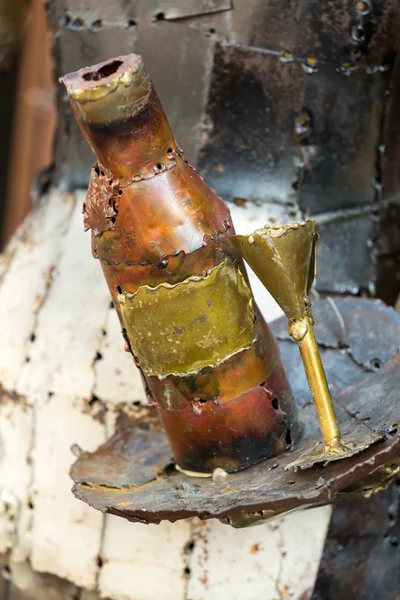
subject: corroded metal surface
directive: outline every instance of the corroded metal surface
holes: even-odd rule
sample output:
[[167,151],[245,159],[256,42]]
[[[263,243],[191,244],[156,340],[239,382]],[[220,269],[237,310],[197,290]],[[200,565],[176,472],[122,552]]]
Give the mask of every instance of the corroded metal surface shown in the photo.
[[[120,429],[108,443],[92,454],[81,457],[72,468],[71,475],[75,482],[74,494],[95,508],[133,520],[144,522],[158,522],[163,519],[174,520],[195,515],[205,518],[231,519],[239,525],[263,517],[268,517],[297,508],[336,500],[348,488],[380,468],[383,474],[397,460],[400,450],[400,436],[398,430],[400,407],[398,392],[400,381],[400,354],[392,346],[392,353],[382,349],[380,355],[386,357],[379,370],[367,370],[361,364],[342,378],[344,371],[339,360],[354,364],[353,359],[339,347],[326,349],[321,346],[324,361],[327,354],[331,354],[338,359],[335,372],[336,381],[335,407],[344,435],[362,436],[366,432],[374,432],[383,439],[358,456],[303,472],[289,473],[283,468],[299,453],[318,439],[319,434],[315,414],[311,405],[303,403],[301,413],[305,428],[304,434],[294,451],[265,461],[238,473],[208,480],[188,478],[172,470],[169,446],[153,433],[158,429],[150,429],[140,437],[141,448],[139,458],[134,451],[135,430],[133,426]],[[336,300],[339,315],[348,323],[349,339],[357,338],[362,346],[362,315],[368,320],[371,334],[381,328],[388,332],[400,329],[400,316],[390,309],[386,309],[387,320],[380,326],[381,311],[379,305],[373,318],[375,302],[353,299]],[[295,344],[291,343],[297,354],[290,357],[290,376],[295,380],[300,359]],[[327,301],[315,304],[315,313],[326,310]],[[356,311],[361,315],[360,320],[351,321]],[[137,483],[136,470],[144,474]],[[380,345],[385,346],[383,338],[378,338]],[[121,452],[125,455],[122,461],[118,460]],[[150,466],[146,468],[146,456],[150,461]],[[289,342],[281,342],[283,347]]]
[[126,345],[143,377],[149,402],[158,407],[176,459],[182,469],[210,474],[215,467],[235,471],[285,450],[298,437],[299,429],[289,387],[279,359],[276,343],[254,302],[242,261],[230,239],[234,232],[228,207],[196,173],[177,144],[141,57],[128,54],[69,74],[63,78],[77,122],[98,160],[93,168],[86,200],[83,207],[85,229],[91,229],[93,255],[100,260],[121,324]]
[[[310,0],[306,3],[274,0],[267,2],[263,0],[255,0],[251,4],[243,0],[237,0],[234,4],[234,11],[185,20],[191,27],[206,31],[213,28],[232,43],[244,44],[260,49],[267,49],[277,52],[288,50],[295,56],[303,57],[314,56],[320,61],[339,62],[350,59],[352,46],[361,47],[364,54],[374,59],[379,59],[382,48],[388,46],[388,40],[395,37],[395,25],[390,32],[390,22],[396,13],[396,2],[369,1],[367,7],[362,7],[352,0],[333,0],[323,4],[317,0]],[[356,29],[361,29],[360,34],[356,33]]]
[[323,221],[316,220],[317,230],[321,237],[318,259],[319,267],[316,286],[319,291],[327,293],[350,294],[358,294],[362,292],[371,295],[375,295],[375,286],[376,270],[375,265],[376,255],[374,244],[377,223],[377,219],[371,209],[364,213],[352,215],[338,212],[331,214],[331,218]]
[[398,276],[400,249],[400,206],[395,195],[392,201],[385,202],[381,208],[379,215],[379,224],[376,235],[377,241],[376,246],[377,256],[376,261],[377,265],[376,288],[376,292],[378,297],[383,299],[386,304],[395,305],[400,293],[400,279]]
[[306,75],[299,62],[292,61],[284,63],[275,54],[261,53],[252,48],[218,45],[215,51],[210,93],[204,121],[203,141],[199,159],[199,169],[211,186],[226,200],[232,200],[237,197],[259,202],[270,201],[284,203],[294,199],[295,191],[292,186],[296,178],[295,160],[298,153],[294,130],[296,117],[301,113],[302,106],[301,97]]
[[132,19],[141,20],[149,20],[156,19],[160,20],[177,19],[199,15],[206,15],[232,9],[232,0],[176,0],[172,2],[168,0],[137,0],[133,3],[122,0],[117,0],[111,4],[105,0],[65,0],[61,0],[58,8],[62,13],[62,7],[72,20],[79,18],[89,23],[97,17],[103,18],[105,24],[118,22],[125,15]]
[[372,203],[377,199],[377,191],[374,183],[379,175],[377,164],[379,152],[377,147],[380,141],[382,116],[385,108],[385,90],[388,84],[388,71],[370,73],[364,69],[355,70],[350,76],[336,72],[332,64],[319,65],[317,74],[308,77],[304,84],[303,106],[310,119],[307,134],[299,143],[299,158],[301,162],[301,182],[298,199],[300,208],[307,214],[316,215],[325,212],[359,206]]
[[[277,459],[270,459],[239,473],[231,475],[218,485],[203,479],[189,479],[179,474],[164,475],[161,468],[158,479],[150,476],[146,485],[132,488],[127,473],[122,477],[124,488],[116,489],[108,488],[106,481],[114,481],[114,469],[120,470],[120,465],[114,463],[111,467],[96,454],[91,458],[98,463],[97,472],[102,474],[101,479],[94,483],[92,476],[88,482],[80,475],[80,467],[86,459],[81,459],[72,470],[72,477],[81,483],[74,486],[74,495],[97,509],[130,519],[145,522],[158,522],[163,519],[174,520],[196,515],[205,518],[224,518],[246,512],[256,512],[266,510],[280,512],[303,506],[332,501],[337,493],[380,466],[391,463],[400,451],[399,435],[393,432],[385,441],[369,448],[362,455],[328,465],[323,470],[317,469],[294,474],[286,472],[283,466],[293,458],[290,454]],[[368,396],[368,386],[364,386],[346,398],[350,409],[356,412],[368,398],[368,428],[389,429],[398,415],[397,394],[392,391],[387,400],[392,403],[383,420],[378,419],[377,408],[371,409],[377,398],[383,402],[382,395]],[[319,433],[315,423],[307,423],[310,428],[299,445],[300,452],[304,443],[308,445],[318,440]],[[134,435],[130,429],[125,434],[123,444],[125,451],[134,445]],[[135,453],[126,452],[125,458],[140,471],[143,466],[135,457]],[[391,384],[398,386],[400,379],[397,367],[396,373],[385,373],[385,377],[391,379]],[[303,409],[303,418],[312,420],[312,407]],[[150,458],[153,453],[152,443],[148,438],[146,456]],[[168,447],[165,442],[164,466],[169,463]],[[348,413],[338,409],[339,418],[348,420]],[[113,439],[113,445],[121,445],[120,433]],[[353,427],[367,427],[354,423]]]

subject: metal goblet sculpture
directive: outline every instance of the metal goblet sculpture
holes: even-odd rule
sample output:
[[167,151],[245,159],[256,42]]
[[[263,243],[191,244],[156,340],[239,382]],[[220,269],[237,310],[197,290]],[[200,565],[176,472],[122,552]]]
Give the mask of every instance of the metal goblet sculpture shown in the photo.
[[307,220],[303,222],[282,225],[266,226],[250,235],[236,235],[231,238],[235,246],[281,308],[289,321],[289,333],[299,348],[323,439],[323,446],[319,443],[289,465],[289,469],[307,468],[319,462],[327,462],[352,456],[364,450],[379,438],[372,433],[366,440],[343,439],[336,416],[324,369],[314,331],[309,293],[316,274],[316,257],[315,247],[319,236],[315,231],[315,221]]

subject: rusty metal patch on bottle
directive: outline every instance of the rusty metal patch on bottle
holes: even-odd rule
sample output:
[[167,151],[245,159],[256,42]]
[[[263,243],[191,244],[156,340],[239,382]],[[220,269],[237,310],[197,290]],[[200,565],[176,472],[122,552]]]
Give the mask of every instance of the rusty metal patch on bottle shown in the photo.
[[238,264],[227,260],[208,272],[206,277],[194,276],[174,285],[163,283],[154,288],[144,285],[134,294],[122,293],[118,295],[122,317],[134,355],[138,358],[141,368],[146,375],[157,375],[160,379],[172,374],[185,375],[197,372],[207,366],[216,366],[234,354],[251,345],[255,339],[253,316],[252,295]]

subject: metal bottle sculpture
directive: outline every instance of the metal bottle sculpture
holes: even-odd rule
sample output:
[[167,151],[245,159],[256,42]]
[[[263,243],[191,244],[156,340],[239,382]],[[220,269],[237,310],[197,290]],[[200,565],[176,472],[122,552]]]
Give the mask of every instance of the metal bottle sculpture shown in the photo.
[[72,73],[63,78],[79,126],[97,158],[97,164],[93,167],[87,196],[83,207],[85,228],[91,229],[93,255],[99,259],[121,322],[126,344],[142,374],[148,399],[158,409],[178,466],[187,474],[208,475],[217,467],[236,471],[287,449],[300,433],[297,414],[275,340],[253,301],[242,259],[231,242],[234,231],[227,206],[203,181],[185,159],[174,138],[165,115],[140,56],[127,55]]
[[309,297],[309,293],[316,274],[316,256],[315,249],[318,236],[315,232],[315,223],[311,219],[303,222],[284,225],[267,226],[248,236],[235,235],[231,239],[241,254],[277,302],[289,320],[289,334],[298,344],[323,439],[323,446],[319,445],[305,453],[296,461],[290,464],[288,468],[306,468],[318,462],[326,462],[349,457],[362,451],[379,438],[372,432],[362,440],[346,439],[342,437],[335,413],[332,400],[314,332],[314,324]]

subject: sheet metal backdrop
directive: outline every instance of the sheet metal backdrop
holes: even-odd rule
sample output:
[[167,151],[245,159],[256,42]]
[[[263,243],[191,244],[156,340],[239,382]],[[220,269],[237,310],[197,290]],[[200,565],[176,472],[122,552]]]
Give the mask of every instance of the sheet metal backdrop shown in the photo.
[[[48,4],[57,55],[58,75],[122,54],[142,53],[178,141],[209,184],[225,199],[240,205],[272,203],[282,205],[292,220],[300,213],[315,216],[322,236],[317,287],[324,292],[376,294],[393,305],[400,290],[397,276],[400,247],[399,225],[390,216],[397,215],[400,181],[396,158],[400,144],[400,121],[396,107],[400,90],[398,40],[400,13],[398,0],[332,0],[323,4],[317,0],[235,0],[171,0],[108,1],[57,0]],[[57,177],[68,189],[86,185],[93,158],[69,112],[65,91],[58,90],[62,120],[57,143],[56,165]]]

